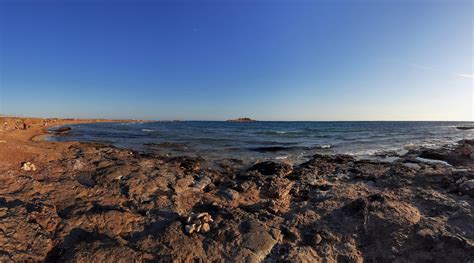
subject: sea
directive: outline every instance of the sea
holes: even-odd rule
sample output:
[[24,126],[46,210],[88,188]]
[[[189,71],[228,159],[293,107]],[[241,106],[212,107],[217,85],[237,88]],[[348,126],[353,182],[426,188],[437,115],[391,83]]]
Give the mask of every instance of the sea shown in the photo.
[[71,125],[72,130],[69,134],[60,136],[50,136],[51,141],[68,141],[97,142],[148,153],[153,153],[170,156],[201,156],[212,159],[233,158],[250,161],[275,160],[283,160],[294,163],[303,161],[315,154],[348,154],[360,158],[374,158],[401,155],[416,147],[436,148],[445,145],[453,145],[461,139],[474,139],[474,130],[462,130],[455,128],[461,126],[474,126],[474,122],[314,122],[275,122],[269,121],[242,123],[215,121],[175,121],[171,122],[113,123],[99,123]]

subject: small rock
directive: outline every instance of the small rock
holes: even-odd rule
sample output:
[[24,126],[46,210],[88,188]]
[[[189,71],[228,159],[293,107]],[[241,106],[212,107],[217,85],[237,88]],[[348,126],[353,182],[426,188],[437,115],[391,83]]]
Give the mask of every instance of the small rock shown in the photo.
[[0,208],[0,217],[3,217],[7,215],[8,213],[8,208],[4,207]]
[[239,199],[239,192],[238,192],[235,190],[228,188],[220,191],[220,195],[221,195],[230,201],[234,201],[238,199]]
[[203,191],[208,185],[212,185],[212,184],[211,180],[207,177],[205,177],[200,180],[194,183],[193,186],[195,188],[200,191]]
[[203,213],[197,214],[191,214],[186,220],[185,232],[188,234],[192,234],[194,232],[207,233],[210,229],[210,227],[209,222],[213,222],[213,220],[210,214],[206,212]]
[[427,228],[423,229],[422,229],[417,232],[417,236],[418,235],[422,237],[427,237],[435,235],[433,234],[435,233],[431,230]]
[[188,191],[191,185],[193,184],[194,180],[192,177],[193,176],[186,176],[188,177],[181,178],[177,180],[175,185],[174,186],[174,190],[176,194],[179,194]]
[[210,225],[208,223],[204,223],[201,228],[201,233],[206,233],[210,231]]
[[473,179],[466,181],[460,184],[459,187],[459,191],[464,194],[471,196],[469,197],[474,197],[474,179]]
[[207,217],[209,214],[206,212],[202,213],[201,213],[196,216],[196,218],[200,218],[198,219],[205,217]]
[[84,186],[89,187],[94,187],[96,184],[96,182],[93,177],[91,173],[79,173],[75,178],[77,182]]
[[186,225],[185,228],[185,232],[188,234],[192,234],[194,232],[195,228],[194,224],[192,225]]
[[83,170],[85,168],[85,164],[84,162],[80,160],[76,160],[73,165],[72,170]]
[[36,171],[36,166],[33,164],[29,162],[23,162],[21,166],[21,169],[25,171]]
[[320,244],[322,240],[322,237],[318,234],[316,234],[314,238],[314,241],[316,245]]
[[61,127],[53,131],[56,135],[64,135],[68,133],[73,129],[69,127]]
[[198,215],[197,218],[199,218],[202,222],[206,223],[213,222],[213,220],[210,214],[206,213],[202,213]]

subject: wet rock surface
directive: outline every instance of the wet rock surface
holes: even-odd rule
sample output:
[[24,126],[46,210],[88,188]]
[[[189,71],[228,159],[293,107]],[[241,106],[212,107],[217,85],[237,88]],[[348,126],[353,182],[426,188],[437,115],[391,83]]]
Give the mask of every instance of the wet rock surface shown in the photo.
[[[474,258],[474,200],[473,196],[474,162],[470,157],[474,151],[474,142],[465,140],[458,145],[437,150],[416,149],[392,163],[355,159],[350,156],[337,155],[333,156],[316,155],[307,162],[297,165],[269,161],[250,165],[234,160],[208,161],[204,158],[154,156],[97,144],[74,143],[58,158],[41,164],[41,168],[32,175],[20,169],[0,171],[0,261],[43,261],[50,262],[67,261],[90,262],[144,261],[261,262],[471,262]],[[418,157],[445,161],[449,164],[422,162]]]

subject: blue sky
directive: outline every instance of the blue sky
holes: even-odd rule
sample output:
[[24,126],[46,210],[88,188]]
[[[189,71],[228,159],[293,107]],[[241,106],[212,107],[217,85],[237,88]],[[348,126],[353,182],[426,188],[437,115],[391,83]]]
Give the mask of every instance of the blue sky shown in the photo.
[[83,117],[155,119],[220,120],[244,116],[264,120],[473,120],[473,2],[459,0],[369,1],[345,0],[327,1],[252,1],[248,0],[232,1],[94,1],[90,0],[48,1],[0,0],[0,64],[1,70],[0,113],[50,117]]

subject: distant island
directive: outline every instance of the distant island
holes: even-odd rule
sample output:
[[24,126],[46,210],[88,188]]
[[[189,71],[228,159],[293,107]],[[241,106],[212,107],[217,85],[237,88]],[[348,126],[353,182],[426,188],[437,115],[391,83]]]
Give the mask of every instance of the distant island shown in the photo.
[[256,120],[249,118],[237,118],[239,119],[235,119],[227,120],[227,122],[256,122]]

